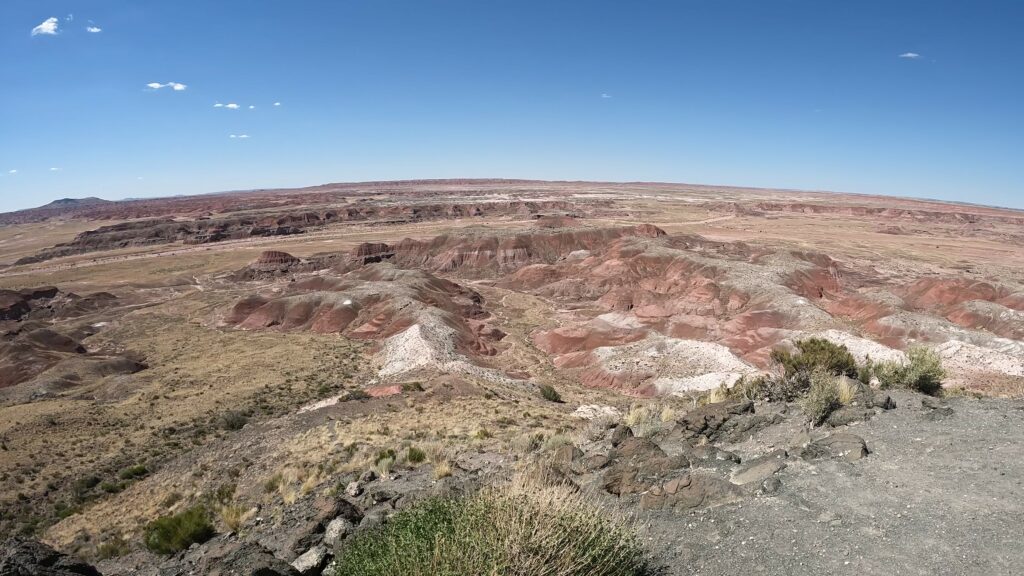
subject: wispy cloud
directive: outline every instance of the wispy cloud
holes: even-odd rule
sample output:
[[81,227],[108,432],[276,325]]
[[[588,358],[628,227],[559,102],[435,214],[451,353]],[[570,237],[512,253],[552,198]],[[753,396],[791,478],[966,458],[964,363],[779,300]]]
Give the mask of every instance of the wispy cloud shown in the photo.
[[162,84],[157,82],[153,82],[146,85],[149,88],[153,90],[158,90],[164,88],[170,87],[174,91],[183,91],[187,89],[187,85],[180,83],[174,82],[170,82]]
[[90,33],[98,33],[102,32],[102,28],[95,26],[86,26],[86,31]]
[[54,35],[58,34],[59,19],[55,17],[51,17],[32,29],[31,36],[44,35]]
[[599,96],[603,99],[611,99],[612,97],[611,95],[606,93],[603,93]]
[[245,134],[235,135],[236,134],[231,134],[230,133],[229,138],[234,139],[248,139],[249,135]]
[[224,107],[229,109],[236,110],[240,108],[240,106],[236,103],[229,103],[225,105],[224,106]]
[[17,174],[18,170],[16,169],[12,169],[8,171],[8,174]]
[[921,55],[917,53],[913,52],[906,52],[904,53],[903,53],[898,56],[899,58],[908,59],[920,59]]
[[51,172],[59,172],[63,169],[59,167],[50,167],[49,170]]
[[274,101],[273,106],[277,107],[281,106],[281,102],[275,102]]
[[74,16],[73,14],[69,14],[65,17],[65,21],[67,22],[71,22],[74,20]]
[[250,105],[249,104],[248,109],[253,110],[257,107],[254,105]]
[[212,106],[215,108],[221,108],[225,105],[219,102],[217,102]]

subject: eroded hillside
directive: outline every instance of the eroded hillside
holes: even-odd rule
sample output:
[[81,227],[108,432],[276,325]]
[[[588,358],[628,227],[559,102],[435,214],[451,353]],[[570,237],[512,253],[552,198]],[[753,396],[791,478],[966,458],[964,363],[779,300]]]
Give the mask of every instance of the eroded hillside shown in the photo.
[[[502,181],[441,181],[334,185],[311,189],[125,202],[66,202],[6,216],[0,234],[0,449],[0,531],[33,536],[98,563],[104,574],[214,572],[242,558],[281,573],[319,573],[353,539],[430,494],[456,497],[542,467],[609,510],[645,516],[653,556],[673,574],[728,573],[756,560],[776,572],[879,570],[901,554],[931,554],[908,573],[931,573],[948,552],[921,546],[931,522],[955,523],[958,491],[940,466],[958,466],[968,475],[978,450],[1010,451],[1022,431],[1018,398],[1024,395],[1024,254],[1018,211],[909,200],[760,190],[665,185]],[[820,418],[809,403],[814,375],[784,374],[777,355],[816,338],[850,353],[839,395]],[[215,538],[183,555],[163,557],[144,543],[153,521],[198,507],[208,511]],[[1004,568],[1003,535],[1022,525],[1019,507],[1009,506],[1000,531],[955,559],[965,571]],[[898,368],[916,363],[923,353],[935,358],[944,375],[940,398],[878,388],[911,378]],[[924,507],[904,488],[934,480],[936,507]],[[884,485],[895,490],[872,517],[859,502]],[[924,453],[945,452],[932,463],[904,440],[918,437]],[[828,503],[831,491],[845,494],[835,508]],[[838,533],[867,538],[855,546]],[[886,550],[895,530],[907,535]],[[789,522],[806,534],[789,538]]]

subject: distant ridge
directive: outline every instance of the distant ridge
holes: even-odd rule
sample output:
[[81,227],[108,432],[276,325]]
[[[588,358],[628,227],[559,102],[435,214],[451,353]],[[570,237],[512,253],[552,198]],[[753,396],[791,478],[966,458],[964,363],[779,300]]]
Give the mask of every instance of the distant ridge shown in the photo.
[[82,206],[89,206],[101,204],[108,204],[112,202],[96,197],[88,197],[79,199],[73,198],[64,198],[55,200],[39,208],[64,208]]

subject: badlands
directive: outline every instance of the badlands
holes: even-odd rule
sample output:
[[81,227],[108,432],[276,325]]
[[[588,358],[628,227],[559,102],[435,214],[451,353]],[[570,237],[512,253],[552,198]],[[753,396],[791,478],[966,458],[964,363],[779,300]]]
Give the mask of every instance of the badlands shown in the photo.
[[360,554],[426,503],[557,489],[599,511],[608,531],[627,526],[642,560],[600,574],[1019,574],[1024,561],[1024,400],[1024,212],[974,205],[860,195],[651,183],[448,180],[360,183],[128,201],[68,200],[0,216],[0,539],[0,574],[357,574]]

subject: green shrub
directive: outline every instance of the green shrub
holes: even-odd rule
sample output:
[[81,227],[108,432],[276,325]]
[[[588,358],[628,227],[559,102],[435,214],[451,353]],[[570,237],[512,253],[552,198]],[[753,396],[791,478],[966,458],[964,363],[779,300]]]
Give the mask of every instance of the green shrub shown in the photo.
[[494,575],[521,576],[638,576],[651,574],[647,553],[630,527],[611,516],[590,506],[582,496],[563,486],[513,486],[491,489],[463,499],[429,499],[396,514],[383,526],[348,540],[338,552],[334,576],[382,576],[386,575],[433,576]]
[[562,403],[562,398],[555,388],[548,384],[541,384],[539,387],[539,392],[542,398],[549,401],[558,403]]
[[932,350],[922,347],[915,347],[907,350],[907,359],[906,363],[894,362],[883,362],[875,365],[875,374],[878,378],[883,388],[906,388],[930,395],[934,395],[940,392],[945,374],[939,355]]
[[785,378],[791,378],[800,373],[809,373],[819,369],[837,376],[844,375],[852,378],[857,376],[857,365],[852,355],[845,345],[838,345],[821,338],[810,338],[794,342],[798,352],[794,354],[782,349],[776,349],[771,354],[771,359],[783,368]]
[[76,497],[80,499],[90,492],[92,489],[101,483],[100,477],[95,476],[89,476],[80,478],[75,481],[72,486],[72,490]]
[[857,380],[870,385],[874,377],[876,377],[877,368],[878,364],[869,357],[871,356],[867,356],[864,363],[857,366]]
[[124,489],[124,485],[120,483],[116,482],[109,482],[105,481],[100,484],[100,489],[106,492],[111,494],[120,492]]
[[805,414],[815,426],[820,424],[835,410],[841,406],[840,397],[840,392],[836,376],[828,372],[818,370],[810,374],[810,385],[806,396],[801,403]]
[[142,464],[138,464],[133,466],[127,467],[119,471],[118,475],[120,479],[125,480],[137,479],[146,476],[149,472],[148,468]]
[[426,452],[423,450],[413,446],[408,447],[407,457],[408,461],[413,464],[418,464],[426,461],[427,457]]
[[215,533],[213,526],[210,521],[208,509],[200,505],[188,509],[176,515],[161,517],[147,525],[144,536],[144,545],[155,553],[168,555],[176,553],[187,548],[194,543],[202,543],[211,538]]
[[397,455],[394,449],[389,448],[384,450],[380,450],[377,454],[375,460],[374,459],[375,464],[384,460],[389,459],[393,461],[395,460]]

